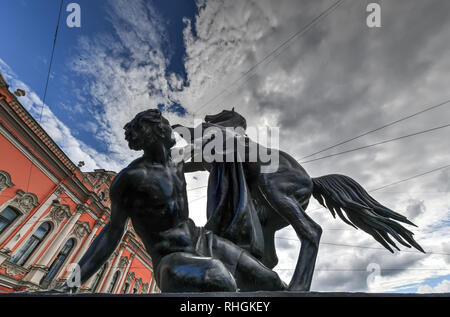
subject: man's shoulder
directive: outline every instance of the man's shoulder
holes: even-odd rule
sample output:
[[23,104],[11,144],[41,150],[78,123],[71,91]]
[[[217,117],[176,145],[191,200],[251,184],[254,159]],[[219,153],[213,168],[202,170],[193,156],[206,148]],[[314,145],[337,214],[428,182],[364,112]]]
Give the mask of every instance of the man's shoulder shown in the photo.
[[145,176],[149,172],[144,167],[138,164],[134,164],[132,163],[127,167],[120,171],[115,177],[111,186],[111,190],[121,190],[127,187],[132,187],[140,179]]

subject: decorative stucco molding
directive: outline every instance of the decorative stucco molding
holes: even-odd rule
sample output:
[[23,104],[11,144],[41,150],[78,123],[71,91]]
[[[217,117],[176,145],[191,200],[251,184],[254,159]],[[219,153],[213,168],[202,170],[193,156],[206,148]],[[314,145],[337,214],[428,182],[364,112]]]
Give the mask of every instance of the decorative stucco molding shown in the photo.
[[61,186],[60,186],[55,190],[55,194],[58,196],[59,196],[66,192],[65,188]]
[[15,186],[14,185],[11,181],[11,177],[9,173],[5,171],[1,170],[0,171],[0,194],[5,189],[11,187]]
[[130,284],[131,284],[131,283],[135,277],[135,273],[133,272],[129,272],[131,273],[128,273],[126,280],[127,283]]
[[137,280],[136,278],[135,284],[135,288],[139,289],[142,284],[142,278],[138,278]]
[[90,233],[91,231],[90,227],[88,222],[84,222],[78,221],[76,224],[74,231],[74,234],[80,239],[82,239],[85,235]]
[[9,205],[16,208],[21,211],[25,214],[27,214],[34,208],[40,205],[39,204],[39,203],[36,195],[32,193],[28,193],[21,190],[16,191],[16,195],[13,200],[9,203]]
[[88,211],[89,209],[89,205],[87,203],[83,203],[78,205],[77,206],[75,210],[75,213],[79,213],[81,214]]
[[6,273],[11,276],[22,275],[22,276],[28,272],[27,270],[22,267],[8,261],[6,261],[5,260],[4,265],[6,269]]
[[125,268],[128,264],[129,260],[128,262],[128,257],[124,256],[123,255],[120,259],[119,263],[119,267],[121,268]]
[[65,220],[67,218],[71,216],[70,209],[68,205],[62,204],[55,202],[51,208],[49,213],[50,215],[51,220],[52,219],[58,224]]

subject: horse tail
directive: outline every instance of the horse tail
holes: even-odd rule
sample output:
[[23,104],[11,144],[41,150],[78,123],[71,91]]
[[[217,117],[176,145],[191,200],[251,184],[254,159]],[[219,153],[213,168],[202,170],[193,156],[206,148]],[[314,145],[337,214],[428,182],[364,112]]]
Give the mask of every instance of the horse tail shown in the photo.
[[401,244],[409,248],[412,246],[421,252],[425,253],[421,246],[414,240],[412,232],[408,230],[396,221],[401,222],[418,227],[410,221],[404,216],[389,209],[378,202],[372,197],[367,192],[364,188],[350,177],[336,174],[332,174],[316,178],[312,178],[313,186],[313,196],[323,206],[329,209],[334,218],[338,215],[344,222],[356,228],[360,228],[370,235],[392,253],[394,253],[392,246],[398,250],[400,250],[389,236],[391,236]]

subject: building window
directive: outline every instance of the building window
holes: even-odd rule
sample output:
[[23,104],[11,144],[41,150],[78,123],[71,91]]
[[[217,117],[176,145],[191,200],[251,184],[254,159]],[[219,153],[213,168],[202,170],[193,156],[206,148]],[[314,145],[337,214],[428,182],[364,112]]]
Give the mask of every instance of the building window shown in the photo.
[[50,230],[51,226],[49,222],[44,222],[34,233],[26,242],[16,255],[13,256],[10,261],[18,265],[23,265],[37,247],[43,240]]
[[5,209],[0,212],[0,233],[2,233],[15,219],[19,216],[19,212],[18,212],[14,209],[10,207],[6,207]]
[[114,275],[109,288],[107,292],[108,293],[112,293],[114,289],[114,287],[115,287],[120,274],[120,271],[116,271]]
[[133,290],[133,294],[136,294],[138,290],[136,289],[138,288],[134,288]]
[[92,292],[93,294],[99,285],[102,278],[107,267],[107,263],[105,263],[102,267],[100,271],[97,274],[95,278],[95,281],[93,285]]
[[50,282],[63,265],[67,258],[73,248],[75,241],[72,237],[65,244],[50,267],[48,274],[42,279],[41,284],[41,285]]
[[126,294],[130,285],[128,284],[130,283],[125,283],[124,288],[122,293],[125,294]]

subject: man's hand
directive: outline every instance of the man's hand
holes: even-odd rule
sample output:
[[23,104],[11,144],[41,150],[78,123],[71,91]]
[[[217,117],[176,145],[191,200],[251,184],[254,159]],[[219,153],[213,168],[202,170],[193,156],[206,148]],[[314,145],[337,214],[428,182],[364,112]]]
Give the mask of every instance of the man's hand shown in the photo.
[[179,127],[185,127],[183,125],[179,124],[174,124],[176,125],[172,125],[171,128],[174,129],[178,128]]
[[71,287],[66,284],[68,283],[64,283],[64,285],[59,288],[54,290],[54,291],[64,293],[77,293],[75,292],[79,289],[76,287]]

